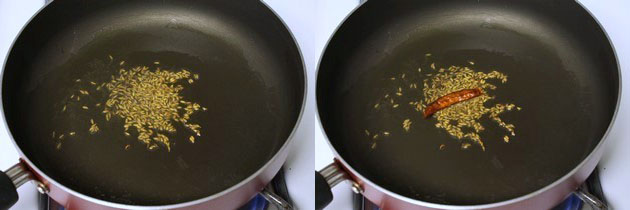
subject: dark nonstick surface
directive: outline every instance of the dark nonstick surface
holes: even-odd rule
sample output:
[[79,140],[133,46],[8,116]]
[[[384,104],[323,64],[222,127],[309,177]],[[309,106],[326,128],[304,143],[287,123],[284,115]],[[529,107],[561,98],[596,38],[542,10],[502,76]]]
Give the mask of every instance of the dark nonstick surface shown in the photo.
[[[320,117],[326,134],[338,154],[363,176],[386,189],[413,199],[443,204],[468,205],[497,202],[527,194],[550,184],[566,174],[585,158],[599,142],[611,121],[617,101],[619,86],[618,68],[614,53],[605,34],[595,21],[580,5],[572,1],[395,1],[370,0],[353,13],[342,25],[331,40],[321,61],[317,81],[317,97]],[[443,130],[434,127],[435,119],[426,120],[409,105],[403,104],[397,109],[373,109],[374,104],[387,93],[393,96],[397,86],[389,78],[406,73],[408,81],[420,84],[426,77],[418,74],[417,68],[428,69],[433,61],[437,67],[470,66],[479,71],[488,72],[495,69],[508,75],[508,81],[489,93],[496,96],[495,103],[513,103],[523,107],[522,111],[507,112],[501,115],[503,120],[515,124],[517,134],[507,143],[503,143],[504,130],[488,120],[483,122],[487,129],[481,133],[486,149],[485,153],[475,144],[467,150],[462,150],[458,141]],[[392,135],[377,142],[376,148],[371,149],[373,140],[364,133],[365,129],[372,131],[389,131]],[[411,97],[419,97],[422,92],[408,92],[406,87],[400,101],[411,101]],[[403,132],[402,123],[408,117],[413,123],[409,132]],[[446,144],[446,150],[439,151],[439,144]],[[428,60],[425,53],[433,54]]]
[[[102,200],[133,205],[161,205],[179,203],[209,196],[235,185],[262,167],[285,143],[297,120],[302,104],[304,89],[303,65],[297,48],[291,36],[280,20],[259,1],[102,1],[62,0],[48,5],[22,32],[9,55],[3,77],[2,96],[5,116],[11,132],[19,147],[34,164],[50,177],[73,190]],[[169,137],[176,142],[168,153],[164,148],[152,153],[136,139],[137,134],[127,138],[123,134],[122,120],[117,118],[106,124],[103,114],[92,106],[106,97],[105,93],[93,92],[89,97],[85,96],[78,102],[69,102],[68,97],[79,89],[92,89],[87,81],[106,82],[121,68],[119,62],[125,60],[123,67],[146,66],[177,70],[184,68],[198,74],[200,79],[186,87],[182,93],[185,100],[197,102],[209,110],[193,114],[190,121],[200,124],[202,135],[192,144],[186,140],[192,133],[180,126],[176,134]],[[60,150],[55,149],[57,141],[51,139],[51,131],[63,132],[76,131],[76,136],[64,139]],[[96,135],[88,135],[89,119],[94,119],[101,129]],[[90,111],[80,110],[81,102],[90,105]],[[61,113],[62,107],[69,103],[67,112]],[[128,152],[124,148],[126,144],[132,145]],[[77,84],[74,79],[85,81]]]

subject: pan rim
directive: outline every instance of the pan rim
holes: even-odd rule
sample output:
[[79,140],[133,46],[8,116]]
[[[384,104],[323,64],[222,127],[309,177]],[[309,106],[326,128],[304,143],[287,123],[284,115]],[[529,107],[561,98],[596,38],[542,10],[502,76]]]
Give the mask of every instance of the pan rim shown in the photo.
[[315,99],[316,99],[315,108],[317,113],[316,118],[320,126],[319,131],[323,134],[326,143],[329,147],[334,155],[335,159],[342,163],[343,167],[359,180],[390,197],[415,205],[438,209],[454,209],[458,210],[469,209],[483,209],[498,208],[524,201],[537,196],[554,188],[568,180],[574,175],[596,155],[599,151],[604,149],[604,144],[608,141],[608,136],[616,120],[619,110],[619,106],[621,101],[622,91],[622,74],[618,58],[615,47],[611,40],[609,35],[599,20],[594,16],[592,12],[579,1],[574,2],[588,14],[602,31],[612,49],[612,53],[615,61],[618,78],[617,98],[614,111],[606,130],[598,143],[586,157],[570,171],[555,181],[537,190],[517,197],[502,201],[484,204],[468,205],[453,205],[434,203],[411,198],[386,189],[367,178],[357,171],[349,164],[344,159],[338,152],[332,144],[328,135],[325,131],[323,123],[321,119],[317,93],[317,86],[319,79],[319,72],[326,51],[335,35],[349,18],[354,14],[369,1],[361,1],[356,7],[347,14],[337,26],[331,35],[328,39],[324,48],[320,54],[316,72],[315,90],[316,94]]
[[[117,203],[96,198],[89,196],[69,188],[53,179],[47,175],[41,170],[24,154],[22,150],[16,142],[7,124],[5,129],[20,157],[21,161],[26,162],[29,167],[38,175],[51,184],[72,195],[79,198],[96,204],[115,208],[124,209],[175,209],[188,207],[214,200],[233,192],[250,183],[258,177],[276,161],[280,161],[284,163],[286,160],[286,155],[283,160],[279,160],[286,149],[287,151],[294,140],[295,134],[302,120],[306,104],[308,90],[306,68],[302,51],[294,35],[284,20],[264,1],[256,1],[263,5],[284,28],[286,33],[290,36],[299,56],[301,67],[298,71],[302,72],[302,98],[298,115],[289,135],[283,144],[269,160],[257,170],[249,176],[232,186],[221,191],[205,197],[179,203],[164,205],[133,205]],[[7,54],[4,59],[2,70],[0,73],[0,95],[3,91],[4,74],[7,62],[13,48],[22,33],[35,18],[45,9],[56,1],[49,1],[34,13],[22,27],[14,38]],[[0,97],[0,119],[6,123],[6,117],[3,103],[1,103],[2,99]]]

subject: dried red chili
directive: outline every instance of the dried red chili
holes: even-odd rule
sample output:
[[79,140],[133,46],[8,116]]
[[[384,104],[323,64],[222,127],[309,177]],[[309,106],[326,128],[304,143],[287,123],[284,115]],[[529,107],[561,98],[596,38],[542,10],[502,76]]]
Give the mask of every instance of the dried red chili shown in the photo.
[[438,111],[460,102],[462,102],[479,96],[482,94],[482,90],[479,88],[474,89],[466,89],[450,93],[437,99],[437,100],[429,104],[426,108],[423,113],[425,119],[429,117]]

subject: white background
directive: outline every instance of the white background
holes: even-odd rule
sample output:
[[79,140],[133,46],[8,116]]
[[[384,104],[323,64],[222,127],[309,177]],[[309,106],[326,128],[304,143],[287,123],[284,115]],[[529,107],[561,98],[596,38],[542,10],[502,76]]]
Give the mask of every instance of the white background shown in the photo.
[[[616,49],[623,76],[623,94],[618,116],[612,131],[609,135],[605,154],[600,164],[602,184],[606,198],[614,209],[630,209],[630,142],[628,138],[630,134],[630,97],[630,48],[630,1],[626,0],[579,0],[597,18],[606,30]],[[358,0],[317,0],[316,28],[315,47],[319,54],[325,45],[329,37],[340,23],[358,4]],[[333,156],[322,132],[319,122],[317,121],[315,135],[315,166],[318,170],[331,163]],[[348,184],[344,182],[333,189],[334,199],[327,209],[331,210],[346,209],[351,209],[352,199],[352,193]]]

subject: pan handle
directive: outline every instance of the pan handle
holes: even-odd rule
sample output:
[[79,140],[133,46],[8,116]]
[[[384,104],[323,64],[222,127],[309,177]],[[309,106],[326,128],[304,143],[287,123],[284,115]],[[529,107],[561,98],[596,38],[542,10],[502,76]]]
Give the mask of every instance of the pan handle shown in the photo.
[[360,185],[351,179],[349,177],[347,173],[341,169],[337,163],[333,162],[321,170],[315,172],[315,189],[316,193],[315,206],[317,210],[320,210],[326,207],[333,199],[333,195],[331,189],[335,186],[343,181],[350,181],[352,185],[353,192],[358,193],[362,193],[363,191]]
[[280,196],[271,191],[268,187],[265,187],[262,192],[259,193],[263,198],[273,205],[282,210],[292,210],[294,209],[292,205]]
[[573,193],[585,203],[589,205],[592,209],[599,210],[607,210],[608,206],[601,200],[592,194],[588,192],[582,187],[579,188],[579,189],[573,192]]
[[12,180],[6,173],[2,172],[1,174],[0,172],[0,209],[7,209],[14,205],[17,202],[18,198],[17,190]]
[[20,162],[5,171],[0,173],[0,209],[7,209],[14,205],[17,201],[19,197],[17,192],[17,188],[18,188],[28,181],[32,181],[36,182],[38,191],[41,193],[47,193],[48,189],[46,185],[34,179],[33,174],[25,167],[24,163]]

